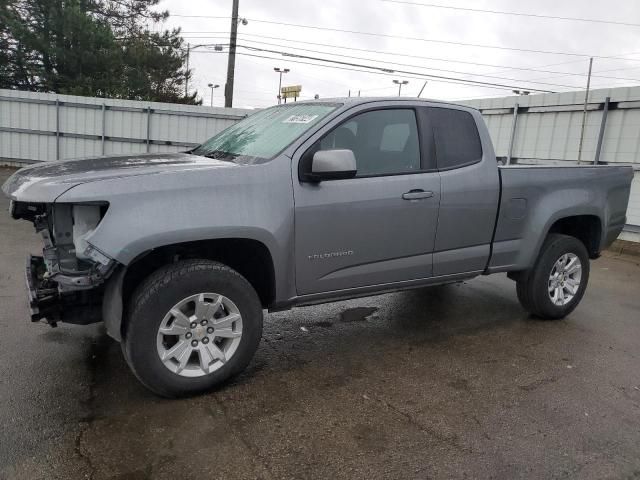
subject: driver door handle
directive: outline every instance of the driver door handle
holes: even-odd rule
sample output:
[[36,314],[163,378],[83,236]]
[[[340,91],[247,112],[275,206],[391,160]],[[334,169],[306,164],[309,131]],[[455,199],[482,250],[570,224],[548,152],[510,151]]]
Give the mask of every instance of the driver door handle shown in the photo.
[[433,197],[434,193],[431,191],[425,191],[421,189],[414,189],[407,192],[402,195],[403,200],[417,200],[429,198]]

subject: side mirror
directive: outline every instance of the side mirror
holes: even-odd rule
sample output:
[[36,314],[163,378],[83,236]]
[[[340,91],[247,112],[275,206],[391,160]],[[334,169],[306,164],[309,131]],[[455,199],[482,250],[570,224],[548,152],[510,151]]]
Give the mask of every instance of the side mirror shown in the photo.
[[355,177],[357,172],[355,156],[351,150],[345,149],[336,149],[334,150],[322,150],[315,153],[312,160],[311,172],[307,176],[308,180],[318,182],[324,180],[346,179]]

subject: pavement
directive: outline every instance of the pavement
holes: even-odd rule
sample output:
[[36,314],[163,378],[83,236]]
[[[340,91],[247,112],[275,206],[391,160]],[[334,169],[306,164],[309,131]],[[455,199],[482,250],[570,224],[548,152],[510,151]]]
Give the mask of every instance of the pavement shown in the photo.
[[[174,401],[156,398],[137,382],[122,358],[119,344],[108,337],[100,325],[86,327],[61,324],[57,329],[28,321],[23,279],[24,257],[29,252],[38,253],[42,243],[30,223],[10,221],[3,198],[0,209],[0,479],[117,479],[121,480],[191,478],[259,479],[342,478],[354,479],[521,478],[640,479],[640,261],[637,257],[605,256],[592,264],[590,285],[578,309],[565,320],[549,322],[532,319],[518,305],[514,283],[501,274],[458,284],[354,300],[266,315],[263,341],[248,370],[222,389],[196,398]],[[11,172],[0,168],[0,183]]]

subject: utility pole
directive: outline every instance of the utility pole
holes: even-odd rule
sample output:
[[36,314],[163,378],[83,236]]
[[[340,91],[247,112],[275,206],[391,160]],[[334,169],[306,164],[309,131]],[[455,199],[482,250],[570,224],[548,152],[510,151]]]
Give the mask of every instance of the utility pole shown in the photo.
[[190,49],[190,43],[187,44],[186,60],[185,81],[185,97],[189,96],[188,95],[188,91],[189,73],[189,69]]
[[587,112],[589,95],[592,70],[593,62],[593,57],[591,57],[589,63],[589,67],[587,85],[585,96],[584,106],[583,113],[579,146],[577,163],[580,164],[581,162],[583,142]]
[[237,36],[238,18],[239,0],[233,0],[230,40],[227,71],[227,78],[225,86],[225,108],[231,108],[233,103],[234,75],[236,50]]

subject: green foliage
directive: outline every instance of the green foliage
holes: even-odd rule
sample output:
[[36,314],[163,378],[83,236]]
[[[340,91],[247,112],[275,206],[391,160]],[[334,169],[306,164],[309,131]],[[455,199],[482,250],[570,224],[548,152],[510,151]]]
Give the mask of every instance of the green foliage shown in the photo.
[[6,0],[0,0],[0,88],[9,88],[11,85],[10,80],[11,71],[10,67],[9,36],[8,26],[6,20],[3,16],[3,11],[5,8]]
[[168,11],[159,12],[154,10],[160,0],[0,0],[0,87],[37,91],[164,102],[200,104],[197,93],[184,96],[184,81],[192,73],[184,68],[185,48],[179,29],[165,30],[160,33],[150,31],[149,26],[167,19]]

